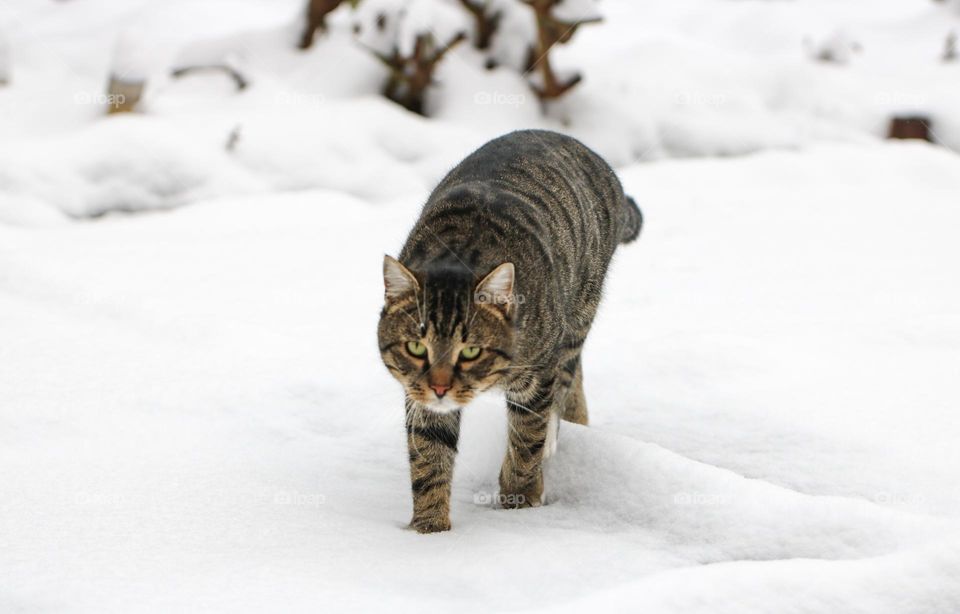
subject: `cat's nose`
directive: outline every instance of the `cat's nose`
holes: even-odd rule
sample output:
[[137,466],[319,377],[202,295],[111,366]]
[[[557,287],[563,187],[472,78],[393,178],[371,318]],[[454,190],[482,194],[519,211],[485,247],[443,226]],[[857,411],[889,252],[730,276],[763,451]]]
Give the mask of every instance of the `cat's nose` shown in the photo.
[[437,384],[430,384],[430,388],[434,390],[438,398],[442,398],[450,388],[451,386],[447,385]]

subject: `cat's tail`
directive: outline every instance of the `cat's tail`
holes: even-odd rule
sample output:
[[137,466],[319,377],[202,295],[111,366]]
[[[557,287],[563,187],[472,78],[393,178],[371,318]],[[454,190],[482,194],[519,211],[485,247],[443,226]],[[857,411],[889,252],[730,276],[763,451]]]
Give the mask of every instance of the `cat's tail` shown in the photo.
[[625,196],[623,211],[623,224],[621,228],[621,235],[620,242],[625,244],[634,241],[639,236],[643,223],[643,216],[638,206],[632,197]]

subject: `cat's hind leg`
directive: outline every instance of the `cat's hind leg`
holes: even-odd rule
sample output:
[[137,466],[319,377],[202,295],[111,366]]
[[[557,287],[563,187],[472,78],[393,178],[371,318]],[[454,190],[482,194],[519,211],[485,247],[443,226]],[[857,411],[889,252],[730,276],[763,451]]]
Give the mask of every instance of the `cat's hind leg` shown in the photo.
[[[575,364],[568,363],[567,367],[561,377],[571,377],[570,381],[569,388],[564,400],[563,409],[563,419],[569,422],[585,425],[588,425],[588,416],[586,400],[583,389],[582,368],[579,354],[575,359]],[[572,375],[569,370],[573,371]]]
[[543,459],[545,460],[553,456],[556,451],[558,445],[560,420],[559,412],[555,410],[551,410],[549,414],[546,437],[544,446]]

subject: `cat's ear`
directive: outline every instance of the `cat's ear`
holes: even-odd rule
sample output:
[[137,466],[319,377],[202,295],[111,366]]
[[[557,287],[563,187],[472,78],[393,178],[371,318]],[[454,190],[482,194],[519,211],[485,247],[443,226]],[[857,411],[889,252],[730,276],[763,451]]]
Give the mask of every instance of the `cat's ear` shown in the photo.
[[515,302],[514,293],[515,269],[513,263],[507,262],[498,266],[478,283],[475,293],[475,300],[479,303],[490,305],[502,312],[505,316],[509,317]]
[[414,275],[403,265],[400,262],[388,255],[384,255],[383,270],[385,293],[385,299],[388,301],[396,299],[410,293],[414,293],[419,289],[419,285]]

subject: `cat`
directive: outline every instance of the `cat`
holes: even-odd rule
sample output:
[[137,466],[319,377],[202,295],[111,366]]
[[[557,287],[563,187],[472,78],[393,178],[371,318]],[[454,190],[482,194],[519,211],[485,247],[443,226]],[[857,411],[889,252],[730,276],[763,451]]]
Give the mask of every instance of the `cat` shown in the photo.
[[411,526],[421,534],[450,530],[449,506],[452,472],[458,442],[461,410],[479,394],[496,386],[505,391],[508,419],[508,448],[499,477],[499,501],[510,507],[536,507],[543,502],[542,462],[555,451],[560,419],[586,425],[588,420],[581,365],[581,350],[599,304],[606,271],[618,244],[636,240],[644,220],[634,200],[625,195],[614,170],[598,155],[574,138],[548,131],[524,129],[488,142],[457,165],[431,193],[397,260],[385,255],[383,267],[385,299],[378,326],[379,349],[386,368],[404,386],[407,436],[414,509]]

